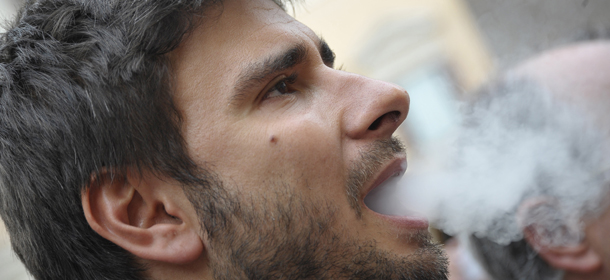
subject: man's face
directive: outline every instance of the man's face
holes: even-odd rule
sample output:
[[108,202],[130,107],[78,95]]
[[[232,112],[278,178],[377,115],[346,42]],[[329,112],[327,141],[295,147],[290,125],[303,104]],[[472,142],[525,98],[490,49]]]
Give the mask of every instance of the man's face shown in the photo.
[[[330,277],[340,275],[346,276],[363,266],[389,265],[379,277],[419,277],[413,271],[420,269],[424,275],[444,277],[443,257],[439,250],[426,242],[427,221],[421,218],[384,216],[370,210],[362,203],[366,194],[391,176],[404,171],[405,154],[390,136],[407,115],[409,104],[408,93],[396,86],[333,69],[333,56],[329,49],[310,29],[296,21],[270,0],[230,0],[223,3],[222,10],[206,13],[202,25],[195,29],[171,55],[176,105],[183,116],[183,130],[189,154],[200,165],[217,173],[228,196],[211,202],[227,219],[227,226],[202,238],[211,240],[207,246],[210,262],[217,266],[215,273],[219,277],[254,277],[264,270],[268,278],[271,271],[286,270],[277,276]],[[329,271],[337,270],[336,274],[306,271],[294,267],[318,267],[322,264]],[[200,217],[205,228],[211,228],[209,217]]]

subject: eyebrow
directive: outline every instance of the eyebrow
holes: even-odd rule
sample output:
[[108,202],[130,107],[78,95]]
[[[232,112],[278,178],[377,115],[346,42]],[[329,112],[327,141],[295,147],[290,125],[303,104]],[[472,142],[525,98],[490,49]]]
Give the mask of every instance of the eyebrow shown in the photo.
[[[294,67],[299,64],[303,63],[306,59],[308,54],[308,49],[304,44],[300,43],[293,46],[285,51],[267,58],[261,61],[250,64],[240,74],[234,88],[234,93],[230,99],[230,104],[238,103],[248,94],[248,90],[263,82],[267,77],[273,74],[287,70]],[[318,50],[324,63],[330,67],[334,67],[335,54],[324,40],[320,38],[318,45]]]
[[322,38],[320,38],[319,45],[319,51],[322,59],[325,64],[330,67],[333,68],[335,63],[336,55],[329,46],[326,41]]
[[247,66],[238,77],[235,89],[235,94],[230,98],[231,104],[238,103],[247,93],[249,89],[261,83],[267,77],[275,73],[289,69],[303,62],[307,56],[307,48],[302,44],[298,44],[279,54],[274,55],[260,62],[256,62]]

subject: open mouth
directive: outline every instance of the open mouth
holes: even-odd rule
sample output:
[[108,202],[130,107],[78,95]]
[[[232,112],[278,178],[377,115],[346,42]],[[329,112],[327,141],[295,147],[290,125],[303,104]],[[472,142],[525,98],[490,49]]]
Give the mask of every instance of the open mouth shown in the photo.
[[364,199],[364,204],[371,210],[379,214],[387,216],[419,216],[407,207],[404,202],[405,191],[404,190],[404,183],[402,179],[407,167],[406,160],[402,159],[403,160],[398,160],[388,166],[380,175],[377,180],[373,185],[371,189]]
[[371,187],[364,198],[365,207],[374,212],[377,217],[388,222],[401,229],[409,228],[410,229],[427,229],[429,225],[428,220],[421,214],[411,210],[405,203],[406,193],[404,184],[405,182],[401,180],[406,170],[406,159],[397,159],[382,171],[375,182]]

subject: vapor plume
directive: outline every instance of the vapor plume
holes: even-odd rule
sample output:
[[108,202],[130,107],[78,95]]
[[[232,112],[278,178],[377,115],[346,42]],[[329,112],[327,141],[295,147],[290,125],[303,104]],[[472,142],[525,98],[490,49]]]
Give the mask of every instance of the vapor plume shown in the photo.
[[[567,220],[579,228],[581,218],[586,215],[594,215],[600,208],[608,185],[610,165],[605,156],[607,149],[608,129],[600,126],[599,116],[554,96],[540,86],[522,79],[507,79],[484,89],[476,100],[462,106],[463,122],[442,167],[422,174],[407,174],[400,183],[402,204],[427,215],[435,226],[452,235],[469,234],[503,244],[522,239],[522,227],[524,223],[542,223],[552,232],[564,232]],[[524,221],[518,222],[516,214],[522,201],[535,197],[553,200],[548,207],[538,209]],[[581,237],[577,234],[555,234],[549,242],[571,242]]]

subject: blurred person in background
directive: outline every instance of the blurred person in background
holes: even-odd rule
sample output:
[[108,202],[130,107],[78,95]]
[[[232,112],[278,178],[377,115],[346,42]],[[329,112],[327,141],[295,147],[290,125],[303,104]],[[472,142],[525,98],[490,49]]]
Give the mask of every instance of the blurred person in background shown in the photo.
[[[599,189],[598,196],[575,202],[577,207],[568,207],[571,197],[556,197],[552,191],[524,195],[514,210],[519,225],[522,230],[522,239],[506,244],[499,244],[487,238],[474,235],[469,239],[471,247],[493,279],[499,280],[522,279],[610,279],[610,246],[606,238],[610,235],[610,209],[607,202],[610,194],[609,166],[596,166],[586,167],[587,157],[593,156],[585,152],[581,142],[587,141],[586,124],[574,130],[566,130],[552,125],[559,112],[545,109],[544,98],[531,98],[531,96],[542,96],[541,92],[548,92],[552,101],[576,108],[590,117],[592,127],[605,137],[610,131],[610,41],[596,40],[577,44],[548,51],[526,61],[514,69],[502,80],[483,90],[480,98],[473,103],[488,108],[494,100],[510,95],[529,100],[519,108],[507,108],[515,113],[507,117],[513,117],[516,125],[534,130],[550,129],[572,143],[571,160],[574,168],[584,167],[589,173],[591,180],[572,186],[574,193],[585,193],[590,189]],[[539,183],[553,189],[554,178],[545,177],[544,169],[538,169]],[[603,157],[609,153],[603,144],[609,139],[605,138],[590,149]],[[535,114],[535,118],[525,117],[530,113]],[[574,170],[563,170],[568,174]]]
[[0,43],[0,214],[10,234],[12,249],[36,279],[446,279],[446,262],[443,252],[429,240],[426,218],[376,214],[363,203],[364,197],[373,189],[404,173],[407,164],[403,145],[391,135],[407,116],[410,101],[407,92],[397,86],[334,69],[334,53],[315,33],[286,14],[280,0],[118,1],[94,0],[44,0],[27,2]]

